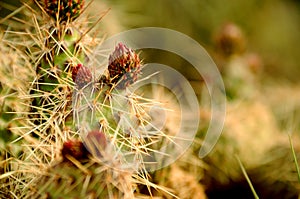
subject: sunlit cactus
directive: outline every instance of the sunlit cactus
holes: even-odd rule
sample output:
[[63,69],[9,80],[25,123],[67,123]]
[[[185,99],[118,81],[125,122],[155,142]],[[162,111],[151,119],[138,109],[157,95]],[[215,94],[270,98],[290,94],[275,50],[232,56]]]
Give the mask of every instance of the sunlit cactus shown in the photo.
[[[159,187],[149,181],[144,159],[152,151],[160,150],[157,146],[157,140],[168,137],[159,129],[152,140],[153,133],[148,130],[155,128],[148,113],[157,102],[143,97],[129,90],[138,80],[141,74],[142,64],[138,53],[124,43],[118,43],[107,58],[107,65],[100,66],[90,63],[90,57],[96,45],[100,45],[103,38],[90,38],[88,33],[93,29],[80,20],[83,9],[84,1],[44,1],[36,1],[38,10],[28,9],[26,13],[32,20],[31,28],[27,34],[14,33],[17,41],[27,40],[26,45],[17,47],[26,61],[27,72],[26,81],[16,96],[22,99],[23,109],[11,110],[16,112],[14,116],[18,122],[14,125],[14,137],[10,138],[15,143],[22,141],[20,153],[4,161],[5,165],[0,165],[0,170],[6,172],[0,179],[3,184],[3,190],[5,198],[16,196],[20,198],[131,198],[140,192],[136,188],[137,184]],[[103,74],[95,73],[97,67],[104,67]]]

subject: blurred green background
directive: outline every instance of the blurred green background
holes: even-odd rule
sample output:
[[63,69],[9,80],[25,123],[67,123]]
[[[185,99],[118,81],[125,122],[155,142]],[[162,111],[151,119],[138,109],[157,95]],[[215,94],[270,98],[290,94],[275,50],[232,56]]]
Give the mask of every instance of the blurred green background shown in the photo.
[[[266,77],[286,80],[294,82],[298,81],[300,73],[299,67],[300,57],[300,22],[300,1],[296,0],[250,0],[246,1],[232,0],[226,2],[218,0],[150,0],[132,0],[128,1],[118,0],[95,0],[91,9],[96,13],[101,13],[110,6],[111,10],[104,19],[105,23],[111,24],[113,31],[107,31],[111,34],[120,31],[132,28],[150,26],[154,26],[168,28],[181,32],[191,37],[200,43],[210,52],[213,47],[213,39],[216,32],[225,22],[232,22],[240,26],[246,36],[248,45],[247,51],[254,51],[261,55],[264,61],[264,70]],[[18,0],[0,0],[0,16],[2,19],[9,14],[21,4]],[[110,23],[111,17],[113,19]]]
[[212,0],[154,0],[150,1],[146,0],[132,0],[128,1],[116,0],[97,0],[105,3],[112,8],[111,14],[116,15],[118,22],[122,25],[124,30],[132,28],[148,26],[155,26],[169,28],[183,33],[191,37],[200,43],[210,52],[213,47],[213,39],[215,34],[222,25],[227,22],[232,22],[240,26],[246,37],[248,46],[247,50],[257,52],[264,59],[264,67],[265,77],[273,78],[296,82],[300,74],[300,22],[300,1],[292,0],[287,1],[275,0],[250,0],[246,1],[232,0],[228,1]]

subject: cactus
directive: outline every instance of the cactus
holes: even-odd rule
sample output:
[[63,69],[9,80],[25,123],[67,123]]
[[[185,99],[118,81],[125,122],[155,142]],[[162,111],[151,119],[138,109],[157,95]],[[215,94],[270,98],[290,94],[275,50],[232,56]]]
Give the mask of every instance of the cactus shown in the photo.
[[144,159],[151,151],[159,150],[158,140],[168,137],[159,130],[155,136],[148,132],[149,127],[155,128],[151,123],[151,118],[148,113],[151,106],[157,104],[152,99],[148,99],[131,92],[129,88],[138,80],[143,66],[140,59],[139,54],[123,43],[118,43],[108,58],[104,74],[96,75],[94,66],[88,63],[94,45],[98,44],[98,39],[90,39],[88,32],[90,31],[81,20],[84,0],[72,1],[66,0],[56,1],[36,1],[36,10],[30,9],[25,12],[33,21],[32,27],[27,35],[17,33],[13,36],[21,41],[26,38],[27,42],[24,46],[18,45],[19,50],[25,58],[28,76],[24,85],[16,95],[24,100],[22,109],[14,110],[17,123],[14,129],[12,141],[22,148],[21,153],[1,162],[0,168],[5,172],[0,178],[3,183],[0,193],[6,198],[15,196],[23,198],[133,198],[137,184],[159,187],[149,182]]
[[228,99],[232,100],[241,98],[242,97],[249,99],[256,95],[259,88],[258,82],[259,80],[259,72],[261,71],[263,64],[261,58],[255,53],[250,53],[246,50],[248,50],[247,39],[242,30],[237,24],[233,23],[225,23],[220,29],[217,34],[215,41],[215,46],[218,56],[220,64],[224,77],[224,81],[226,88],[226,92]]
[[69,140],[64,143],[61,153],[63,159],[49,167],[45,175],[38,179],[37,183],[38,191],[34,197],[60,198],[133,198],[131,173],[122,171],[121,172],[110,168],[105,163],[106,154],[105,150],[107,146],[106,139],[103,133],[98,131],[93,131],[88,134],[86,142],[90,146],[100,150],[100,147],[104,158],[101,160],[93,158],[93,154],[88,151],[84,143],[80,140]]
[[[50,16],[54,14],[58,16],[57,20],[62,23],[52,22],[49,27],[45,27],[45,28],[41,34],[46,38],[44,43],[39,43],[41,51],[39,52],[38,59],[42,61],[36,62],[36,69],[37,77],[33,83],[33,87],[31,93],[32,96],[36,96],[32,103],[32,112],[39,112],[40,114],[34,115],[37,119],[36,124],[43,123],[52,116],[57,113],[57,107],[61,107],[60,111],[65,110],[64,114],[68,115],[68,103],[63,107],[59,106],[62,104],[62,100],[70,101],[72,85],[71,77],[73,68],[78,64],[82,63],[87,55],[82,51],[80,40],[82,39],[81,32],[75,29],[71,23],[75,16],[65,13],[59,13],[63,10],[67,12],[72,6],[67,4],[68,1],[56,1],[49,2],[45,0],[44,4],[49,6],[44,7]],[[59,10],[51,10],[52,7],[59,7]],[[71,20],[63,21],[67,15]],[[82,10],[84,5],[77,5]],[[61,5],[56,5],[59,2]],[[79,12],[75,15],[78,16]]]

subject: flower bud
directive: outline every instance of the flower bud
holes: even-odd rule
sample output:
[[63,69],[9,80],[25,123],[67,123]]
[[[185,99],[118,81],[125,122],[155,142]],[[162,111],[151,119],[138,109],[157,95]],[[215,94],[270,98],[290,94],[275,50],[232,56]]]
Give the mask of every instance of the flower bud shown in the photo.
[[57,19],[60,21],[70,21],[70,22],[76,19],[81,13],[83,9],[84,4],[84,0],[44,0],[41,2],[43,7],[48,14],[49,15],[55,19]]
[[109,75],[111,83],[117,84],[117,87],[123,89],[137,81],[139,75],[141,71],[141,62],[139,58],[138,54],[128,47],[121,43],[119,43],[115,48],[114,52],[109,56],[109,65],[108,67]]

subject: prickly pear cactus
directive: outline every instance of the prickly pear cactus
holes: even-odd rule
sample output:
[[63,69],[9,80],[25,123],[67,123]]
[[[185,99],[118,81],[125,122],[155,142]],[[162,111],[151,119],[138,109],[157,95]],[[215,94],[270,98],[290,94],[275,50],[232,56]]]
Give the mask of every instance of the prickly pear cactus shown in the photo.
[[[86,55],[83,51],[80,40],[82,40],[82,32],[74,27],[73,20],[75,20],[83,10],[83,1],[42,1],[40,5],[44,5],[44,10],[52,19],[51,23],[40,29],[41,31],[41,37],[43,37],[43,42],[38,43],[40,50],[37,57],[39,61],[35,63],[37,76],[32,85],[31,95],[33,96],[32,108],[33,116],[36,119],[35,124],[41,124],[48,120],[58,113],[62,113],[66,118],[69,114],[70,110],[68,107],[69,103],[63,103],[71,100],[72,76],[72,71],[76,69],[77,65],[82,63]],[[64,126],[65,118],[60,123]]]
[[[167,139],[167,135],[158,130],[154,137],[152,132],[155,127],[151,122],[151,117],[148,113],[150,109],[156,102],[136,94],[129,89],[139,79],[143,66],[139,54],[120,41],[107,58],[107,64],[99,66],[88,63],[93,50],[104,38],[90,38],[89,33],[93,28],[87,26],[82,15],[85,9],[83,0],[43,0],[35,1],[36,5],[25,12],[29,19],[30,29],[26,29],[26,34],[20,33],[14,33],[18,44],[25,40],[27,44],[18,46],[28,64],[27,73],[30,74],[17,96],[23,100],[24,109],[16,110],[15,116],[18,122],[13,132],[15,136],[13,142],[19,142],[22,149],[20,154],[4,161],[5,167],[0,166],[4,173],[0,178],[2,183],[1,192],[5,198],[17,197],[22,198],[134,198],[134,194],[139,192],[136,188],[139,183],[148,187],[152,186],[159,187],[149,182],[144,158],[154,151],[159,149],[158,142],[161,138]],[[100,74],[96,73],[96,67],[102,67],[104,72]]]
[[[85,144],[79,139],[66,141],[61,150],[62,159],[49,167],[45,175],[38,179],[38,192],[35,197],[60,198],[133,198],[132,180],[130,172],[119,171],[115,169],[112,169],[105,163],[108,153],[105,148],[108,147],[105,136],[102,132],[95,131],[88,134]],[[101,160],[92,157],[93,152],[97,152],[98,154],[93,154],[98,157],[101,150]],[[94,148],[90,153],[87,148],[91,149],[90,147]],[[120,163],[116,162],[116,166],[121,166]]]

